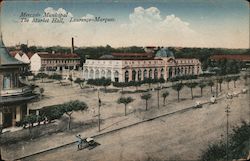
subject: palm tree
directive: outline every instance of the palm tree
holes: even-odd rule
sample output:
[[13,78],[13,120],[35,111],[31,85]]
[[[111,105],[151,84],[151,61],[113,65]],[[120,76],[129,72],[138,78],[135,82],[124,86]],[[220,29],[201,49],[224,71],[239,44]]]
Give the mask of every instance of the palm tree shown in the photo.
[[213,92],[213,88],[211,88],[215,85],[214,84],[213,80],[209,80],[208,82],[208,86],[210,86],[211,90],[211,95]]
[[191,92],[191,97],[193,100],[193,88],[195,88],[196,87],[198,83],[196,82],[190,82],[185,85],[189,88],[190,88]]
[[128,104],[134,101],[135,100],[131,97],[120,97],[117,101],[118,104],[124,104],[125,110],[125,117],[127,114],[127,108],[126,108]]
[[234,88],[236,88],[236,81],[241,77],[239,76],[233,76],[232,79],[234,82]]
[[203,88],[206,87],[207,84],[204,82],[200,82],[198,86],[200,87],[201,91],[201,98],[203,95]]
[[169,94],[169,92],[167,91],[165,91],[162,93],[163,101],[164,106],[165,106],[166,98]]
[[80,111],[80,110],[82,111],[88,109],[88,105],[84,102],[83,102],[76,100],[75,101],[71,101],[63,104],[59,107],[59,110],[63,113],[65,113],[68,117],[69,118],[68,123],[68,130],[70,129],[71,125],[72,115],[74,111]]
[[228,77],[225,78],[225,79],[227,83],[227,87],[229,90],[229,83],[231,82],[232,78],[228,76]]
[[177,95],[178,101],[179,103],[180,91],[183,87],[183,84],[181,83],[176,83],[176,84],[172,86],[172,90],[173,88],[176,92],[177,90]]
[[146,93],[146,94],[141,95],[141,99],[145,100],[146,106],[146,110],[147,112],[148,104],[148,100],[153,96],[149,93]]

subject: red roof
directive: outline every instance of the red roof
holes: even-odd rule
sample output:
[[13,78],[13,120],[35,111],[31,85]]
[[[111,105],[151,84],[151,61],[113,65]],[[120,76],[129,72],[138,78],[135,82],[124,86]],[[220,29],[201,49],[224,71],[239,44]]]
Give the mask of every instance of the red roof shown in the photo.
[[17,56],[15,55],[19,53],[21,57],[23,55],[22,51],[10,51],[9,54],[13,57]]
[[37,53],[41,58],[52,59],[59,58],[63,59],[68,58],[79,58],[80,60],[80,57],[76,54],[64,54],[58,53],[54,54],[48,53],[47,54],[43,53],[41,54]]
[[154,55],[151,53],[112,53],[112,56],[119,57],[129,57],[134,56],[135,57],[137,56],[142,57],[146,57]]
[[226,59],[233,60],[246,61],[250,61],[250,54],[242,55],[244,54],[226,54],[228,55],[222,54],[224,55],[214,55],[210,57],[210,59],[218,61],[216,60],[222,60]]

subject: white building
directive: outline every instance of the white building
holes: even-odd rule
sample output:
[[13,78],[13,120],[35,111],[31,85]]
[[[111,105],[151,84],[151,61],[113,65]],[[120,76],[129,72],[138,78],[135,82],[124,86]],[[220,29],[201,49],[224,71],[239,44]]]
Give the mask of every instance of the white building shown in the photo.
[[90,79],[94,79],[103,77],[108,78],[115,82],[119,82],[140,81],[144,80],[146,78],[151,78],[153,79],[158,78],[163,78],[166,80],[173,77],[177,76],[186,75],[199,75],[201,72],[201,62],[197,59],[175,59],[172,52],[171,52],[166,49],[162,48],[156,53],[155,57],[150,53],[114,53],[111,55],[103,56],[99,59],[87,59],[83,67],[83,78],[86,80]]
[[33,54],[30,59],[30,68],[32,72],[36,73],[40,71],[55,71],[74,70],[78,70],[80,65],[80,57],[76,54],[62,54],[54,53],[56,54],[42,52],[38,52],[38,53]]

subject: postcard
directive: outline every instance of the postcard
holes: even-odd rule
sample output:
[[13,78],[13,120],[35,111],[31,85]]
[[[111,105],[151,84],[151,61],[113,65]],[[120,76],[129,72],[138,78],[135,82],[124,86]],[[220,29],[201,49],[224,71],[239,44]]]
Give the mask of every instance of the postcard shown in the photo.
[[21,1],[1,0],[0,11],[0,160],[47,161],[183,161],[190,160],[213,161],[233,161],[250,159],[250,112],[249,104],[250,92],[249,1],[243,0],[95,0],[59,0],[51,1],[45,0]]

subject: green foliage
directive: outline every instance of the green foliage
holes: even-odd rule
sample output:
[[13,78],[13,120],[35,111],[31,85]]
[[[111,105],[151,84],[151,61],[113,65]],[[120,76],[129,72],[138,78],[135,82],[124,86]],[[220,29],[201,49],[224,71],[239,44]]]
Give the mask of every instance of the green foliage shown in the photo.
[[135,100],[131,97],[120,97],[117,101],[118,104],[124,104],[125,110],[125,117],[127,115],[126,108],[127,104],[128,104],[134,101]]
[[80,110],[82,111],[87,109],[88,107],[86,103],[85,102],[81,102],[81,101],[76,100],[74,101],[70,101],[61,105],[60,107],[60,111],[63,113],[70,113],[74,111],[80,111]]
[[62,75],[54,73],[54,74],[49,76],[49,79],[53,79],[59,81],[63,80],[62,79]]
[[184,84],[182,83],[177,83],[173,85],[172,88],[173,90],[174,88],[174,90],[179,92],[184,86]]
[[[249,139],[250,133],[250,123],[247,123],[243,121],[241,126],[237,127],[236,126],[233,130],[233,132],[229,137],[229,160],[244,158],[246,158],[249,152],[250,144],[250,137]],[[225,142],[221,142],[211,145],[202,153],[201,158],[202,161],[216,161],[225,160],[226,158],[226,146]]]
[[208,86],[213,87],[214,85],[214,84],[213,80],[209,80],[207,84]]
[[169,96],[169,92],[168,91],[164,91],[162,94],[162,97],[165,98],[168,96]]
[[149,93],[147,93],[142,95],[141,94],[141,99],[148,100],[153,96]]
[[33,127],[33,125],[36,121],[37,123],[37,116],[33,114],[29,115],[28,115],[24,117],[21,121],[21,124],[24,126],[28,125],[32,127]]
[[42,79],[50,77],[47,75],[49,74],[43,73],[39,73],[33,77],[35,78]]
[[53,106],[48,106],[44,107],[41,109],[40,110],[40,115],[46,117],[49,122],[51,122],[53,120],[61,118],[61,117],[63,114],[62,110],[61,109],[61,105],[51,105]]
[[172,78],[169,79],[169,81],[174,82],[184,80],[196,79],[199,77],[196,75],[186,75],[182,76],[176,76]]
[[111,84],[111,80],[109,79],[107,79],[103,77],[104,78],[96,79],[88,79],[87,84],[91,85],[100,86],[104,86],[105,87],[110,85]]
[[146,111],[148,107],[148,100],[153,96],[149,93],[146,93],[141,95],[141,99],[145,100],[146,104]]

